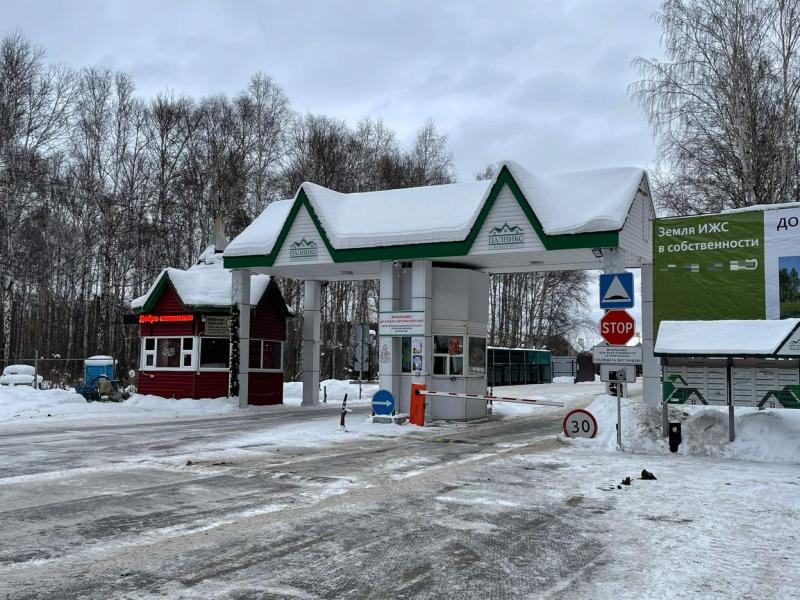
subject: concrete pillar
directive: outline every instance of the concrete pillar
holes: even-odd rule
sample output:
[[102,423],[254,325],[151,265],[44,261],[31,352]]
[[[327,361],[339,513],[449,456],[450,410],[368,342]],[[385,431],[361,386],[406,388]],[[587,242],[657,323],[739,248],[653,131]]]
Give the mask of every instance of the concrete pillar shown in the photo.
[[[412,265],[411,298],[411,311],[424,311],[424,332],[423,367],[421,375],[412,377],[412,383],[421,383],[426,385],[427,389],[431,389],[432,378],[430,375],[433,371],[433,347],[432,326],[433,306],[432,297],[433,293],[432,260],[413,260]],[[431,410],[430,397],[426,407],[426,421],[430,418]]]
[[642,310],[642,340],[643,362],[643,398],[645,403],[652,406],[659,406],[662,400],[661,383],[661,359],[653,356],[654,342],[655,337],[653,311],[653,264],[643,264],[641,268]]
[[304,290],[304,319],[303,342],[303,393],[302,406],[313,406],[319,404],[320,363],[321,321],[321,282],[306,280]]
[[246,408],[248,404],[249,382],[249,353],[250,331],[251,297],[251,272],[246,269],[234,269],[232,273],[232,301],[237,305],[239,312],[239,370],[238,374],[239,390],[239,408]]
[[[395,397],[399,404],[401,364],[402,360],[401,338],[392,336],[382,336],[378,340],[379,386],[391,392]],[[381,262],[379,277],[380,292],[379,303],[379,311],[383,313],[400,309],[400,277],[399,268],[391,261]]]

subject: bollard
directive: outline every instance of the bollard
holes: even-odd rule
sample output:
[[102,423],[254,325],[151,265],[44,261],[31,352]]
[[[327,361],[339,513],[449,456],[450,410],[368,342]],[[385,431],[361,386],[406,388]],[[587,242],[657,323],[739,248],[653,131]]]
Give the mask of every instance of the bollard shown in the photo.
[[345,428],[345,419],[347,411],[346,404],[347,398],[347,394],[345,394],[343,399],[341,412],[340,423],[340,428],[343,429]]
[[323,403],[327,403],[327,386],[323,386]]

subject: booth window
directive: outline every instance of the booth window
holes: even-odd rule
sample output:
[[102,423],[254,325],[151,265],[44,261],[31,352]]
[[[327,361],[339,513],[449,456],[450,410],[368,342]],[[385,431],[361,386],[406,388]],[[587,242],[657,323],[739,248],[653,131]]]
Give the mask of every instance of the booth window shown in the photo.
[[161,337],[157,338],[149,337],[143,339],[143,368],[179,369],[192,367],[193,343],[193,337],[177,337],[173,338]]
[[401,354],[402,358],[401,363],[401,373],[412,373],[411,345],[411,337],[401,337]]
[[469,337],[469,375],[484,375],[486,372],[486,340],[483,338]]
[[282,371],[282,342],[278,341],[251,339],[249,346],[250,351],[249,360],[249,368],[255,370]]
[[463,340],[462,336],[444,336],[438,335],[434,337],[434,375],[464,375],[464,370],[463,366],[464,360]]
[[230,340],[227,338],[218,338],[202,337],[200,344],[200,369],[229,368],[229,362]]

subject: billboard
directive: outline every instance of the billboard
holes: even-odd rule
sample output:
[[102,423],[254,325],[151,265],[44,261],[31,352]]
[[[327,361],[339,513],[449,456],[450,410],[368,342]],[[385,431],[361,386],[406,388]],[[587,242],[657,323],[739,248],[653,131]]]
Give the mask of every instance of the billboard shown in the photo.
[[750,210],[728,213],[657,219],[653,221],[653,281],[655,328],[663,320],[768,319],[776,319],[800,316],[800,205],[779,208]]

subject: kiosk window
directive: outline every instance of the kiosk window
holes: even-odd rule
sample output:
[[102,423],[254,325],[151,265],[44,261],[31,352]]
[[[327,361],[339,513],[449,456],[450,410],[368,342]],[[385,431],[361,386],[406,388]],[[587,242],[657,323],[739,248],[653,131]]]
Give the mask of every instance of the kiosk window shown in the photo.
[[486,340],[483,338],[469,337],[469,375],[482,375],[486,373]]
[[142,362],[143,368],[154,369],[172,369],[191,368],[193,356],[193,337],[160,338],[149,337],[143,339],[143,349]]
[[250,344],[249,369],[258,370],[267,370],[278,371],[282,370],[282,342],[278,341],[251,339]]
[[412,373],[411,345],[411,337],[402,337],[401,340],[402,357],[401,366],[401,373]]
[[464,375],[463,339],[462,336],[434,336],[434,374],[443,375]]
[[225,368],[229,368],[229,358],[230,342],[228,338],[214,338],[202,337],[200,344],[200,368],[204,369]]

